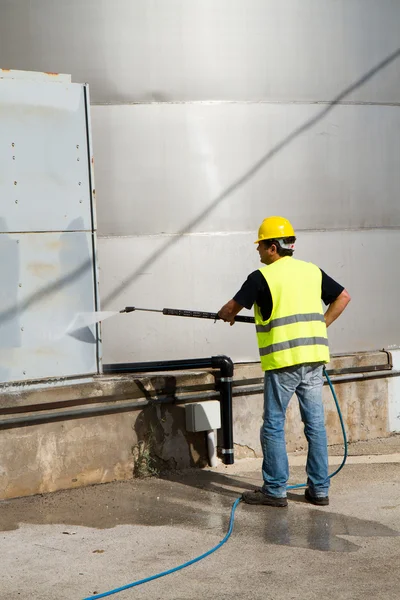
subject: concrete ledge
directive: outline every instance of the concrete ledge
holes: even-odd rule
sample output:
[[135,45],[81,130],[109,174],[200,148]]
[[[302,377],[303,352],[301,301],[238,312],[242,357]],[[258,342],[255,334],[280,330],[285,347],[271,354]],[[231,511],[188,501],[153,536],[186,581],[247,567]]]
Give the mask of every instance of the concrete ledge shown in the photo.
[[0,389],[2,401],[0,411],[6,408],[28,408],[33,406],[50,405],[67,401],[76,405],[88,401],[105,398],[111,400],[117,397],[123,397],[127,399],[135,399],[146,398],[148,393],[154,395],[158,393],[186,393],[208,389],[212,389],[214,384],[214,377],[209,371],[193,371],[157,373],[149,375],[141,374],[106,376],[96,376],[82,383],[66,383],[62,386],[54,385],[45,382],[41,385],[31,388],[29,384],[25,385],[8,386]]
[[[215,378],[211,370],[199,370],[167,372],[160,371],[152,374],[140,373],[129,375],[103,375],[89,378],[83,382],[72,382],[67,380],[61,384],[55,381],[35,382],[34,386],[28,382],[0,386],[1,402],[0,414],[6,409],[16,409],[19,413],[24,407],[29,412],[42,405],[54,405],[68,402],[71,406],[87,403],[92,403],[98,398],[100,403],[103,399],[111,400],[122,399],[135,399],[148,398],[149,396],[183,394],[204,391],[212,391],[215,387]],[[355,354],[332,357],[331,362],[327,366],[328,371],[341,371],[355,368],[368,370],[374,366],[375,370],[390,369],[391,363],[391,354],[382,350],[376,352]],[[259,363],[237,363],[235,366],[234,385],[239,386],[243,384],[263,384],[263,373]]]

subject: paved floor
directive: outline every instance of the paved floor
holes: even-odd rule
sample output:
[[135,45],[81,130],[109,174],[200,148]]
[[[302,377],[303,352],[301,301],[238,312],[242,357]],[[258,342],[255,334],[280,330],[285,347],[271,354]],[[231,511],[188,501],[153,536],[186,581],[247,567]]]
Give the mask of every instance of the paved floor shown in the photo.
[[[243,490],[252,488],[260,483],[260,460],[249,459],[228,467],[221,466],[213,470],[184,472],[159,479],[150,479],[102,485],[0,503],[0,599],[76,600],[111,589],[175,566],[208,550],[222,539],[227,529],[231,505]],[[318,508],[305,503],[302,490],[291,492],[288,510],[241,505],[237,508],[234,532],[226,545],[208,558],[182,571],[112,596],[121,600],[131,599],[193,600],[211,596],[216,599],[323,600],[400,599],[400,440],[398,436],[372,444],[350,446],[350,453],[357,455],[332,482],[330,507]],[[304,473],[303,466],[292,466],[292,482],[302,481]]]

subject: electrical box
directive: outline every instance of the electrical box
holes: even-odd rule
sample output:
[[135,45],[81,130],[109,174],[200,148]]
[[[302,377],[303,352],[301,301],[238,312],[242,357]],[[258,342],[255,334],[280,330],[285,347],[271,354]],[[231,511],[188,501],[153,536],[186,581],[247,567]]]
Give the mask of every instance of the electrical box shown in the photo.
[[185,405],[186,419],[186,430],[192,432],[207,431],[221,428],[220,401],[206,401],[204,402],[198,402],[187,404]]

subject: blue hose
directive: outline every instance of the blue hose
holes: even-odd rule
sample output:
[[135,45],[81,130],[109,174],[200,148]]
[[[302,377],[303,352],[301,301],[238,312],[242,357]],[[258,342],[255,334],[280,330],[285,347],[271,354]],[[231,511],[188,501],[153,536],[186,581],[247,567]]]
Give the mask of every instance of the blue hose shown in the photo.
[[233,504],[231,511],[228,531],[224,538],[215,546],[208,551],[189,561],[178,566],[159,573],[112,590],[85,598],[84,600],[93,600],[106,597],[145,583],[181,570],[205,558],[219,549],[229,538],[233,530],[235,510],[242,498],[237,498]]
[[[148,577],[105,592],[84,598],[84,600],[94,600],[107,597],[128,589],[132,588],[151,581],[173,573],[183,569],[195,563],[200,561],[215,552],[225,544],[231,535],[233,530],[235,512],[238,505],[241,500],[241,496],[234,501],[232,506],[228,531],[224,538],[215,546],[206,552],[178,566]],[[325,369],[324,373],[333,396],[338,413],[342,430],[344,443],[344,454],[342,462],[338,468],[328,477],[331,478],[338,474],[345,464],[348,452],[348,447],[346,434],[343,420],[338,401],[331,381]],[[307,484],[299,484],[295,485],[287,486],[287,490],[302,488],[307,486]]]

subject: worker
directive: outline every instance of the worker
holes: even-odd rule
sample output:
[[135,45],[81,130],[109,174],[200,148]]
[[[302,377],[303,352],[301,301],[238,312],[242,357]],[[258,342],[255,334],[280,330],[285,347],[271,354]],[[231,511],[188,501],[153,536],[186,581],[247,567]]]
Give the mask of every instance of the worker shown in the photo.
[[[262,368],[264,372],[264,417],[261,435],[263,457],[262,474],[264,483],[261,489],[244,492],[242,498],[246,503],[279,507],[287,507],[287,483],[289,476],[289,469],[284,430],[286,409],[293,394],[297,395],[306,438],[308,442],[306,500],[314,505],[325,506],[329,504],[328,450],[322,399],[323,365],[329,362],[327,329],[341,314],[350,300],[349,294],[342,286],[313,264],[292,258],[296,239],[294,230],[290,222],[283,217],[273,216],[265,219],[260,226],[256,243],[261,262],[264,266],[250,274],[237,294],[222,307],[218,313],[220,318],[233,325],[237,314],[244,308],[254,308],[256,329]],[[329,307],[323,314],[321,299]]]

